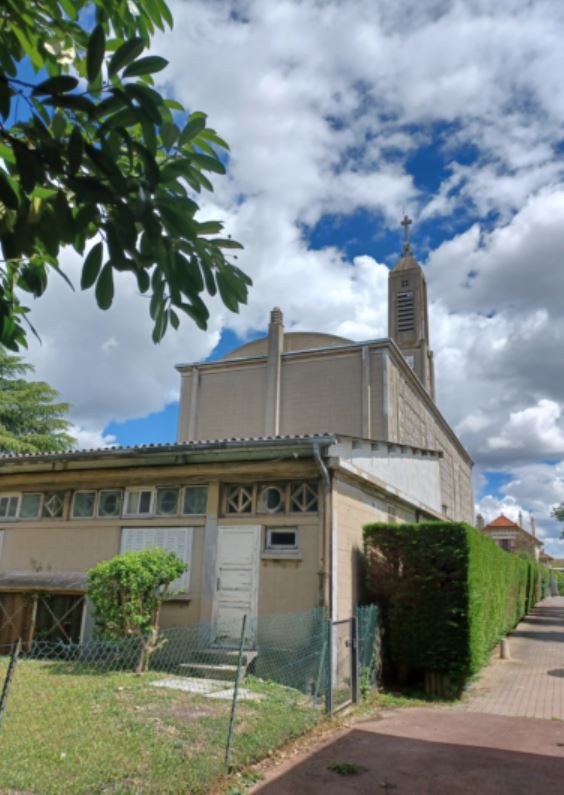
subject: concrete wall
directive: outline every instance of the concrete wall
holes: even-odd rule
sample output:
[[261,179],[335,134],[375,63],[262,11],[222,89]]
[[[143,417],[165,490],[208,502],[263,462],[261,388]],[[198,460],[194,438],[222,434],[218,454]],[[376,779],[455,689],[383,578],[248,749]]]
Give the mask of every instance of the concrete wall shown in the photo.
[[330,454],[336,456],[344,467],[350,466],[357,474],[377,479],[387,491],[394,493],[403,500],[410,501],[422,509],[428,509],[441,514],[441,500],[440,457],[432,453],[384,442],[372,443],[361,440],[343,440],[331,448]]
[[334,608],[337,619],[344,619],[352,616],[355,605],[363,598],[363,525],[373,522],[386,522],[391,520],[390,508],[395,515],[394,520],[402,522],[415,520],[415,512],[395,505],[392,507],[386,496],[373,491],[367,491],[341,477],[335,477],[333,492],[333,534],[335,541],[334,573],[336,577],[334,588]]
[[350,352],[330,355],[322,354],[316,356],[310,353],[304,358],[291,357],[283,357],[282,362],[280,429],[282,435],[321,433],[331,431],[337,428],[341,433],[354,435],[359,433],[362,426],[362,370],[361,357],[357,349]]
[[440,462],[441,501],[443,515],[458,521],[465,521],[472,524],[474,511],[472,479],[472,467],[467,457],[463,454],[445,423],[440,420],[427,402],[421,399],[419,391],[396,361],[390,356],[388,371],[388,387],[390,394],[388,404],[389,440],[440,451],[444,454]]

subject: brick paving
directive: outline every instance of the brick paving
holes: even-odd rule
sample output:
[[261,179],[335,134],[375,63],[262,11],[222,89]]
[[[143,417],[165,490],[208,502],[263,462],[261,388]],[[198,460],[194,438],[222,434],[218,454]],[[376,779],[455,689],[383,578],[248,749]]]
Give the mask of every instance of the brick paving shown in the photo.
[[468,711],[499,715],[564,720],[564,597],[552,597],[540,602],[526,619],[520,623],[509,637],[511,660],[499,660],[499,652],[495,653],[490,664],[482,673],[477,683],[471,688],[463,703],[463,707]]
[[[553,597],[540,603],[509,637],[511,660],[501,660],[495,657],[462,701],[451,707],[385,710],[372,719],[335,733],[288,758],[267,771],[264,780],[251,790],[258,795],[373,795],[394,790],[394,795],[529,795],[564,792],[564,597]],[[344,777],[335,772],[335,763],[349,763],[358,774]]]

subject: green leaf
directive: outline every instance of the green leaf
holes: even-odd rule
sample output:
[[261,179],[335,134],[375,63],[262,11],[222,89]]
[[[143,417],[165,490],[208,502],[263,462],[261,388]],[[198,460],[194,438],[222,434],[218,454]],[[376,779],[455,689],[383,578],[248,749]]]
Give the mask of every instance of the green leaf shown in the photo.
[[98,24],[93,30],[89,38],[88,42],[86,63],[87,65],[87,76],[90,83],[94,82],[100,73],[105,51],[105,33],[102,25]]
[[131,101],[137,101],[150,121],[156,124],[161,124],[161,115],[159,109],[159,104],[162,104],[162,100],[158,94],[148,87],[135,84],[125,84],[124,89],[125,93]]
[[197,224],[197,231],[199,235],[218,234],[223,228],[223,223],[216,221],[209,221]]
[[123,73],[123,77],[130,77],[151,74],[163,70],[168,64],[167,60],[159,56],[147,56],[135,61],[127,66]]
[[19,173],[20,180],[24,191],[28,192],[32,190],[36,182],[37,172],[35,154],[19,141],[13,140],[12,145],[15,156],[17,169]]
[[81,278],[81,289],[85,290],[91,287],[98,277],[101,268],[103,255],[103,246],[101,242],[97,242],[90,250],[84,262]]
[[172,122],[164,122],[160,127],[160,135],[165,147],[168,149],[172,148],[172,147],[177,140],[180,134],[177,126]]
[[73,90],[80,84],[77,78],[67,75],[59,75],[47,79],[34,88],[32,92],[34,94],[59,94],[68,92]]
[[111,306],[114,295],[113,270],[111,262],[107,262],[104,266],[97,281],[95,291],[95,295],[98,306],[105,311]]
[[78,126],[74,126],[69,140],[68,149],[68,154],[69,170],[71,174],[75,174],[81,163],[83,154],[84,144],[81,132]]
[[189,117],[188,121],[183,130],[178,141],[178,145],[182,147],[198,135],[206,126],[206,117],[201,115],[194,116],[194,113]]
[[212,241],[214,245],[219,248],[226,249],[244,249],[243,245],[238,242],[231,239],[216,238]]
[[205,170],[212,171],[219,174],[225,174],[226,172],[225,168],[219,159],[207,155],[199,154],[193,154],[191,157],[192,162]]
[[6,120],[10,114],[11,103],[11,99],[13,92],[10,87],[4,76],[0,74],[0,115]]
[[19,205],[18,197],[16,193],[13,189],[9,178],[4,171],[0,169],[0,201],[9,209],[16,210]]
[[120,46],[111,58],[108,68],[108,75],[111,79],[121,69],[132,61],[136,59],[145,48],[145,43],[143,39],[139,37],[134,37]]

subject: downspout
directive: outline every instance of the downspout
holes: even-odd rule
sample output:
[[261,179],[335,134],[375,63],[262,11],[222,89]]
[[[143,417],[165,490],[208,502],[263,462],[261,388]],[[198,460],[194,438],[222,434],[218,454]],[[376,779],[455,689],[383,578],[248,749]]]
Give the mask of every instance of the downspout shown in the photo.
[[320,543],[319,599],[320,606],[328,608],[329,614],[333,615],[331,572],[333,564],[333,546],[331,542],[332,520],[331,476],[320,452],[320,445],[316,442],[313,446],[313,453],[323,481],[323,519]]

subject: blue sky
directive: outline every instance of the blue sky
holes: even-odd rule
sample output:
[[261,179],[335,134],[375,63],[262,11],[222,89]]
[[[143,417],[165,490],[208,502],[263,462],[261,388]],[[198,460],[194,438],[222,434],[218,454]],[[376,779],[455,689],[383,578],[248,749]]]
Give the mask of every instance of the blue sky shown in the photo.
[[[564,154],[561,147],[564,118],[564,6],[556,0],[512,0],[420,3],[377,0],[216,0],[171,0],[175,29],[154,39],[154,50],[171,61],[159,75],[160,89],[192,110],[205,110],[213,127],[231,143],[228,177],[215,180],[215,193],[201,197],[202,219],[220,219],[245,248],[238,263],[255,281],[247,307],[234,316],[213,300],[209,332],[200,332],[185,321],[158,346],[152,346],[146,302],[124,274],[113,309],[100,314],[89,294],[74,295],[55,282],[31,315],[43,338],[42,347],[32,343],[29,356],[39,375],[53,384],[72,405],[72,418],[82,446],[174,440],[179,382],[174,364],[217,356],[264,331],[270,308],[281,305],[288,330],[320,330],[360,340],[387,334],[387,270],[401,251],[403,212],[413,218],[412,241],[427,278],[430,301],[431,344],[435,354],[438,405],[475,460],[477,508],[491,519],[502,510],[513,518],[534,512],[548,549],[563,556],[558,526],[550,517],[551,507],[564,499],[564,381],[561,376],[564,326],[560,297],[564,294]],[[69,273],[78,275],[79,263],[69,254],[65,263]]]

